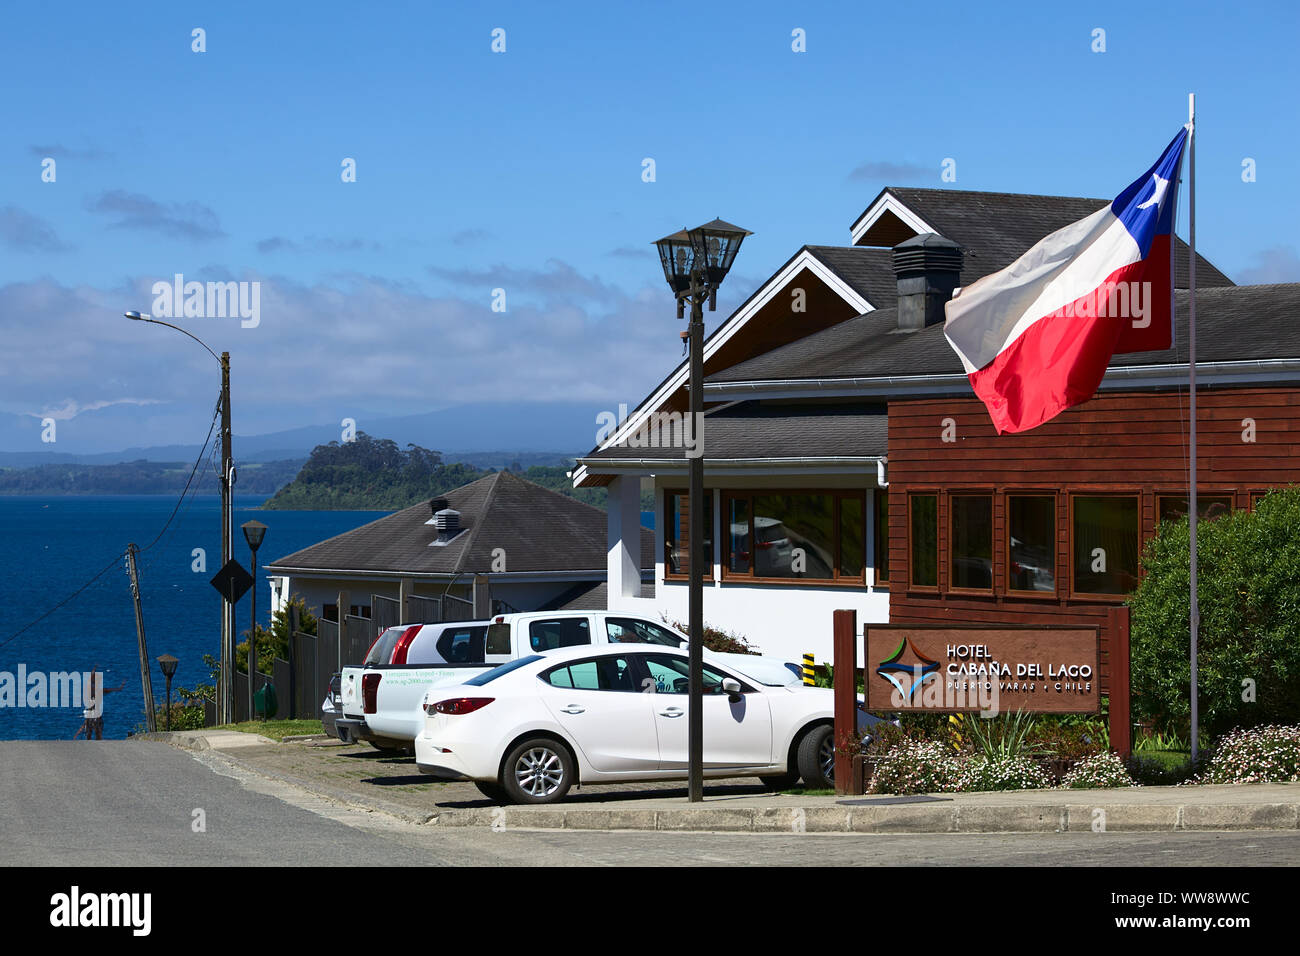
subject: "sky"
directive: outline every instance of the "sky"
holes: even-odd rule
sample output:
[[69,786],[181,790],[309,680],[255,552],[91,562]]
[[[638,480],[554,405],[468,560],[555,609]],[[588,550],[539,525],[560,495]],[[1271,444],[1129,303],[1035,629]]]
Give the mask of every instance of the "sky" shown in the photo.
[[[751,230],[709,320],[710,330],[804,244],[848,245],[850,225],[886,184],[1111,197],[1148,167],[1187,118],[1187,93],[1197,93],[1197,249],[1238,282],[1300,281],[1295,90],[1300,77],[1293,46],[1300,20],[1295,4],[1097,3],[1084,4],[642,3],[234,3],[93,3],[9,7],[0,48],[0,290],[0,418],[0,451],[75,451],[203,442],[220,380],[211,355],[169,329],[126,321],[123,310],[154,311],[156,281],[258,283],[258,320],[210,316],[171,319],[232,358],[236,435],[409,415],[463,403],[499,403],[485,447],[526,447],[530,424],[566,402],[591,405],[591,430],[576,427],[569,450],[592,446],[599,412],[638,403],[681,359],[678,321],[651,243],[663,235],[719,216]],[[42,418],[56,419],[56,441],[42,443]]]

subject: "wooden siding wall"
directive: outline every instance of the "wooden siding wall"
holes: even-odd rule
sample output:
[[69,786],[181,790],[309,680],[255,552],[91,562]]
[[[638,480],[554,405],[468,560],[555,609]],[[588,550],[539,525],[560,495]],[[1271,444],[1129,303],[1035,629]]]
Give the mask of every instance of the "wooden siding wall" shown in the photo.
[[[997,436],[981,403],[974,398],[890,402],[888,446],[891,624],[937,625],[1002,623],[1038,626],[1095,625],[1102,628],[1102,689],[1109,690],[1107,612],[1120,598],[1072,597],[1069,493],[1140,492],[1141,544],[1154,534],[1156,494],[1187,494],[1188,396],[1182,391],[1110,393],[1070,410],[1038,428],[1022,434]],[[1232,493],[1236,510],[1249,508],[1251,492],[1300,483],[1300,389],[1272,387],[1198,390],[1198,482],[1200,494]],[[1006,593],[1006,492],[1050,492],[1057,497],[1056,596],[1024,597]],[[980,492],[993,494],[993,595],[948,594],[949,506],[944,492]],[[939,492],[939,593],[909,590],[908,493]],[[1244,419],[1254,419],[1255,442],[1243,442]],[[945,418],[955,424],[955,442],[942,441]]]

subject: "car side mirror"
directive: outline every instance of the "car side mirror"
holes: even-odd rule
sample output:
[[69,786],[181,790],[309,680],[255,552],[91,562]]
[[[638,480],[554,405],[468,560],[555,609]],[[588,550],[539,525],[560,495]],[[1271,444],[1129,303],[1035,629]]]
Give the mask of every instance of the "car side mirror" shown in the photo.
[[723,692],[727,694],[731,703],[737,703],[742,699],[741,686],[739,682],[732,678],[725,678],[722,682],[721,687]]

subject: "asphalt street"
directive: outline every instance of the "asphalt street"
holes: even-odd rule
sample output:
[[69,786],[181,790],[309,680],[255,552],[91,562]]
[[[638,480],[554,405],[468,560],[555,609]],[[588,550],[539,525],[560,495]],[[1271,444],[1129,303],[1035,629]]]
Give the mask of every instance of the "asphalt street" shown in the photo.
[[1237,832],[856,835],[852,834],[741,834],[500,830],[419,826],[324,799],[236,768],[218,758],[178,750],[165,744],[129,741],[75,742],[0,742],[0,861],[8,865],[282,865],[335,866],[347,862],[369,865],[603,866],[764,865],[953,865],[1196,866],[1293,865],[1300,859],[1300,831]]

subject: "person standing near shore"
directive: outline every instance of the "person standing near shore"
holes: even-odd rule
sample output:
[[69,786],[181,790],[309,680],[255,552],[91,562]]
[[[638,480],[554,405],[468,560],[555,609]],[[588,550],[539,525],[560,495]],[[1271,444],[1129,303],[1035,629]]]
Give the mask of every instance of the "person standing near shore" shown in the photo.
[[102,740],[103,722],[103,699],[105,695],[122,690],[125,686],[125,680],[115,688],[103,688],[103,677],[96,666],[92,668],[86,690],[86,698],[87,705],[83,710],[83,723],[73,737],[74,741],[85,731],[87,741],[91,739]]

